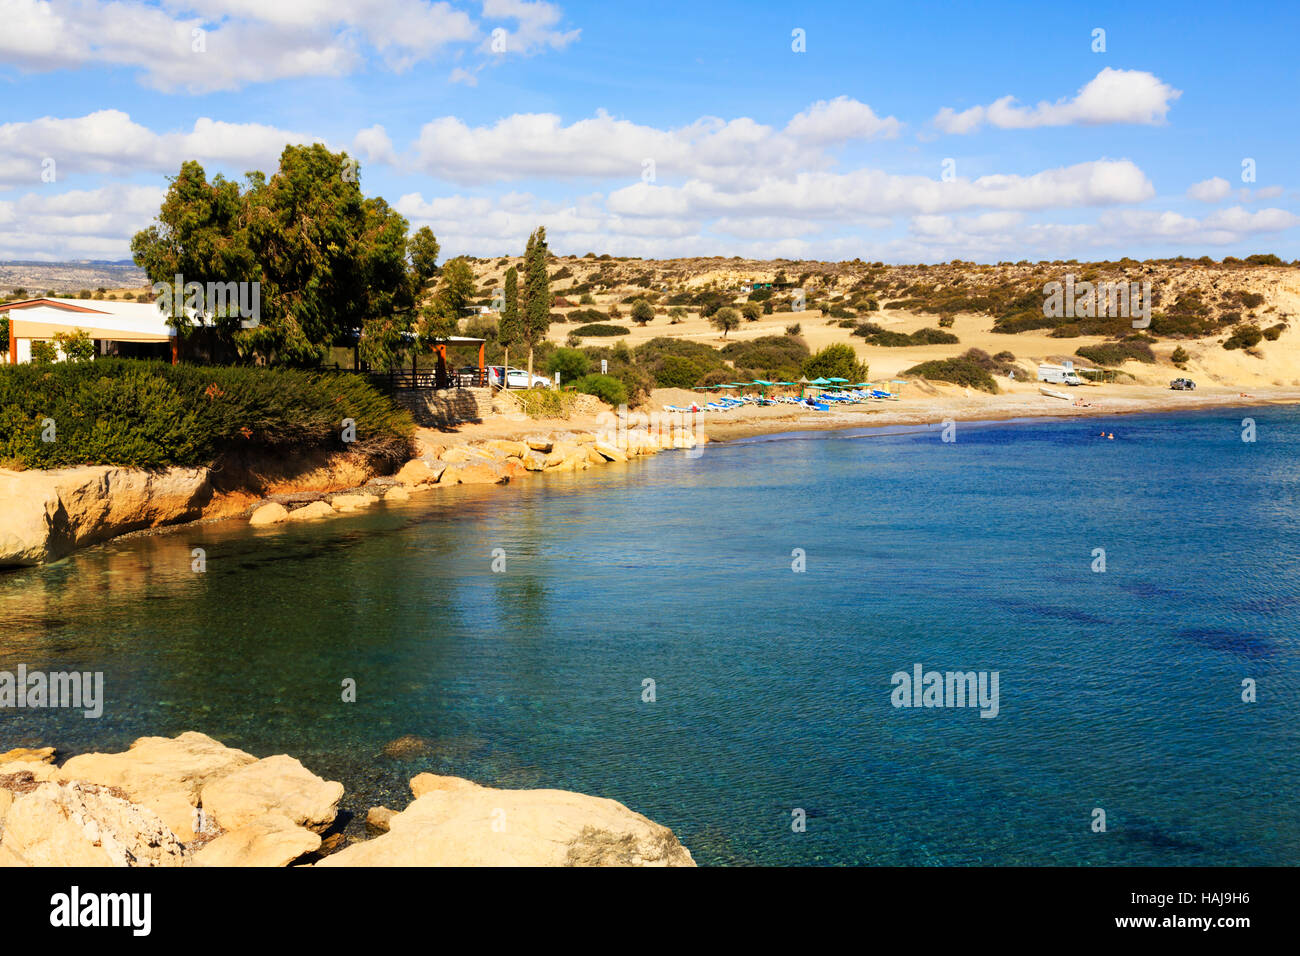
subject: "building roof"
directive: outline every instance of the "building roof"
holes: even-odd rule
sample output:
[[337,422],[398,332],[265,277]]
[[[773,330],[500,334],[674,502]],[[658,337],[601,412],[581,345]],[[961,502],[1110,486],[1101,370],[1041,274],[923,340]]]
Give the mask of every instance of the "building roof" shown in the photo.
[[14,336],[18,338],[47,339],[59,332],[71,332],[82,328],[94,339],[150,342],[169,341],[176,333],[167,325],[165,316],[153,302],[130,302],[111,300],[89,300],[49,297],[21,301],[0,305],[0,312],[9,312]]

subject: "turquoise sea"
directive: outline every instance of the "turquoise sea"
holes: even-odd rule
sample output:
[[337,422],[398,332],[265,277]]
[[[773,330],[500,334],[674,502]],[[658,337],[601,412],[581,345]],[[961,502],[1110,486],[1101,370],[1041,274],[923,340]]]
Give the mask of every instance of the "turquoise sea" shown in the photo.
[[[225,522],[109,542],[43,568],[0,574],[0,669],[103,671],[107,703],[99,721],[68,711],[0,710],[0,747],[53,743],[64,753],[123,748],[137,736],[195,729],[260,755],[285,752],[345,786],[355,834],[369,805],[405,806],[407,778],[425,769],[505,787],[555,787],[612,797],[673,828],[701,864],[1104,865],[1297,864],[1300,851],[1300,410],[1264,409],[957,426],[956,442],[943,443],[939,427],[788,434],[709,447],[698,459],[679,452],[575,475],[532,477],[506,489],[458,487],[313,526],[260,530]],[[999,716],[983,720],[975,708],[893,708],[891,676],[919,664],[926,670],[999,672]],[[384,744],[408,734],[426,740],[425,754],[385,757]],[[206,550],[207,571],[192,571],[192,548]],[[1243,417],[1256,420],[1256,442],[1242,441]],[[356,703],[341,700],[344,680],[356,680]],[[1106,833],[1092,832],[1095,809],[1106,812]],[[1257,701],[1242,701],[1244,680],[1255,681]],[[806,832],[791,829],[794,811],[804,811]]]

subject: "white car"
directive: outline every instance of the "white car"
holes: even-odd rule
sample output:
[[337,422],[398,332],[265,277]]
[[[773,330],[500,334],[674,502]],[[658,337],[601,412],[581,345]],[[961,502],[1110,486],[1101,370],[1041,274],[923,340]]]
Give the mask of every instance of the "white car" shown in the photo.
[[[528,374],[526,370],[510,368],[507,373],[507,387],[521,389],[528,388]],[[532,387],[548,388],[552,385],[551,379],[534,374],[532,378]]]

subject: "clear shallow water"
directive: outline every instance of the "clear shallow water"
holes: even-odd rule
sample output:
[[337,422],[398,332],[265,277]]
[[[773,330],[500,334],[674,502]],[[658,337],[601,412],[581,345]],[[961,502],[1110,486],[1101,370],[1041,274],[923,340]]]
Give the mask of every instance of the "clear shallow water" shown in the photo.
[[[946,445],[937,431],[806,433],[710,447],[699,460],[677,453],[573,476],[531,478],[507,489],[452,488],[328,523],[264,532],[226,523],[113,542],[48,567],[0,575],[0,670],[103,670],[108,701],[100,721],[61,711],[0,711],[0,747],[52,743],[66,753],[124,747],[136,736],[196,729],[260,755],[286,752],[347,787],[346,808],[362,817],[371,804],[406,805],[408,777],[426,768],[504,787],[557,787],[612,797],[673,828],[702,864],[1295,864],[1300,858],[1300,412],[1274,409],[965,427]],[[999,670],[1001,715],[985,720],[973,709],[893,709],[890,676],[917,663],[939,670]],[[401,760],[382,755],[383,744],[409,733],[429,739],[429,753]],[[1244,677],[1259,681],[1259,703],[1240,702]],[[1258,442],[1240,441],[1243,414],[1258,421]],[[1107,810],[1109,833],[1089,831],[1093,807]],[[208,572],[191,572],[191,547],[207,549]],[[807,833],[790,831],[793,807],[807,810]],[[357,680],[358,702],[341,703],[340,682]],[[1092,573],[1093,548],[1106,548],[1107,573]],[[491,573],[492,549],[506,550],[507,572]],[[791,572],[791,549],[805,549],[807,572]],[[657,702],[640,701],[645,677],[657,681]]]

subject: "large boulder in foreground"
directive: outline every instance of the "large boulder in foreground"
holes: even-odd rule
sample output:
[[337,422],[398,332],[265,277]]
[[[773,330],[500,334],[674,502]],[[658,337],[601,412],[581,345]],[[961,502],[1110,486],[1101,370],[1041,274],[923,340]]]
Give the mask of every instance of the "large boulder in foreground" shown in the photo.
[[319,849],[322,841],[319,835],[296,824],[284,814],[269,813],[221,835],[204,846],[194,855],[195,865],[214,867],[282,867],[305,855]]
[[0,469],[0,539],[0,567],[36,565],[57,559],[81,547],[137,530],[196,519],[213,496],[208,469],[175,467],[149,470],[99,466],[82,466],[72,468],[16,472]]
[[188,853],[168,827],[152,811],[130,802],[109,788],[90,784],[46,782],[15,796],[4,820],[4,832],[0,843],[10,864],[37,866],[180,866],[188,863]]
[[316,831],[325,830],[334,822],[344,790],[341,783],[324,780],[309,771],[296,759],[286,755],[275,755],[236,769],[203,787],[201,797],[203,807],[225,830],[234,830],[252,823],[272,812],[283,814],[295,824]]
[[81,780],[119,788],[132,800],[143,801],[176,792],[184,794],[192,805],[197,805],[198,797],[207,783],[257,761],[255,757],[243,751],[228,747],[201,733],[190,731],[173,738],[143,736],[132,743],[129,750],[117,754],[91,753],[71,757],[58,772],[59,779],[66,781]]
[[670,830],[613,800],[557,790],[504,790],[480,786],[460,778],[422,774],[410,781],[416,798],[404,811],[391,816],[389,832],[368,841],[355,843],[321,861],[318,866],[695,866],[691,855]]

